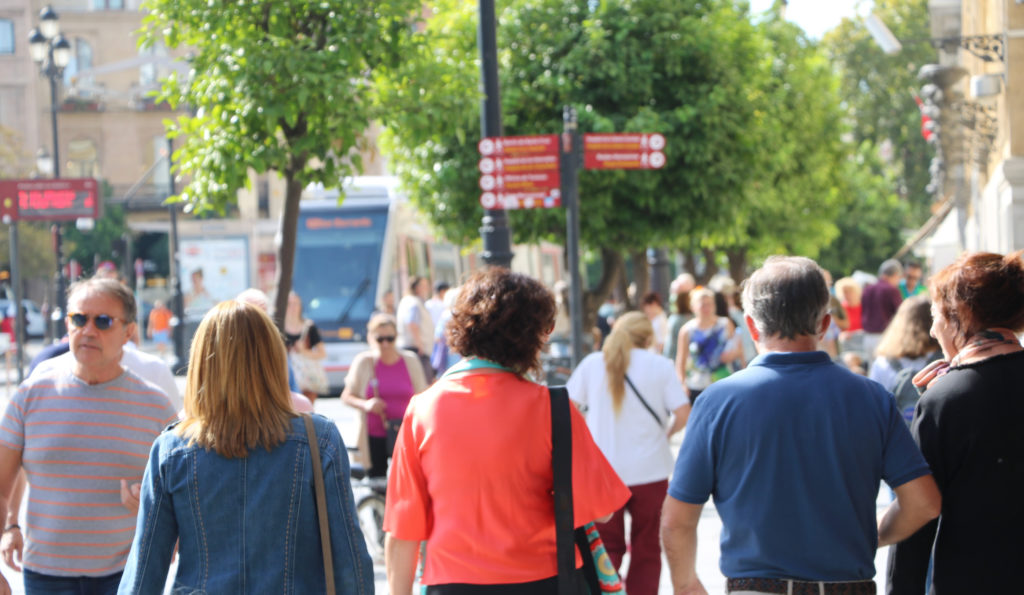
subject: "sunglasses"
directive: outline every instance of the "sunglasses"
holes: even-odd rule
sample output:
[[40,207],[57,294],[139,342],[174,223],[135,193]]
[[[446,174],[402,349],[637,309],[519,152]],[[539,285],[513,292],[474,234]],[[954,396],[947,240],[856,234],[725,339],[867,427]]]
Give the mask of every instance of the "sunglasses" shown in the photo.
[[88,315],[80,313],[70,313],[67,318],[75,328],[84,328],[91,319],[97,329],[103,331],[109,329],[113,324],[118,319],[105,314],[101,314],[91,317]]
[[376,341],[382,343],[392,343],[396,341],[396,336],[378,336],[377,338],[376,336]]

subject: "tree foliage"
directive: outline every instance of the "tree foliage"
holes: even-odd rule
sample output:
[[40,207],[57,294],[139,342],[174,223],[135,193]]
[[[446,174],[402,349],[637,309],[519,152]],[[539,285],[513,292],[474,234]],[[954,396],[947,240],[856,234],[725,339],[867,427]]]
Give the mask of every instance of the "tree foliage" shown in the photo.
[[400,64],[412,18],[421,3],[411,0],[295,0],[214,2],[205,0],[147,0],[143,44],[162,41],[170,48],[189,48],[191,72],[187,81],[171,76],[164,84],[162,97],[175,107],[190,106],[195,113],[168,123],[171,135],[185,137],[174,157],[176,170],[191,179],[180,195],[189,210],[221,212],[237,198],[237,191],[248,184],[250,170],[279,172],[286,181],[286,201],[281,223],[282,244],[278,256],[278,316],[280,324],[291,282],[299,198],[304,187],[317,181],[329,188],[339,187],[344,177],[358,171],[361,164],[354,148],[360,135],[379,114],[372,83],[372,74]]
[[[744,5],[726,1],[646,0],[521,0],[504,3],[499,18],[498,43],[505,135],[555,133],[561,130],[561,105],[578,107],[581,132],[660,132],[666,136],[668,165],[660,171],[586,171],[581,174],[582,243],[593,253],[602,253],[606,273],[650,245],[683,248],[715,261],[723,252],[737,262],[733,274],[744,275],[747,262],[778,252],[815,256],[846,232],[843,219],[860,209],[890,205],[891,190],[876,183],[887,176],[870,171],[849,138],[849,113],[833,63],[819,45],[775,12],[752,20]],[[389,112],[387,147],[414,200],[450,240],[467,243],[477,238],[480,214],[476,142],[480,136],[475,7],[450,0],[437,3],[417,41],[415,57],[403,65],[402,76],[382,84],[382,97],[397,108]],[[562,240],[565,228],[562,210],[510,212],[515,241]]]
[[[756,119],[749,81],[755,77],[762,46],[753,26],[730,1],[645,0],[589,2],[585,0],[521,0],[503,3],[499,16],[498,45],[505,135],[548,134],[562,131],[562,105],[577,107],[581,132],[657,132],[665,134],[668,165],[659,171],[583,171],[580,182],[582,243],[588,247],[634,252],[652,245],[668,245],[729,220],[760,149],[749,132]],[[480,139],[475,9],[464,2],[438,1],[418,38],[417,54],[403,65],[401,76],[381,83],[382,97],[390,106],[386,144],[413,200],[452,241],[467,243],[477,237],[480,215],[476,143]],[[510,223],[517,243],[562,238],[566,227],[563,210],[510,211]]]
[[923,84],[916,76],[922,65],[937,62],[937,52],[927,41],[931,35],[927,0],[876,0],[872,10],[890,29],[898,39],[906,40],[901,51],[893,55],[885,54],[859,21],[845,19],[824,37],[823,42],[840,76],[842,99],[850,114],[851,130],[857,147],[866,141],[872,143],[881,156],[886,173],[896,185],[896,192],[909,204],[907,226],[920,225],[928,216],[932,198],[926,190],[930,178],[928,167],[934,152],[921,136],[921,116],[913,95]]
[[124,238],[128,233],[123,206],[108,204],[104,205],[103,215],[96,220],[93,229],[84,232],[71,225],[65,226],[63,233],[63,250],[66,260],[74,259],[81,264],[86,275],[95,273],[94,266],[97,261],[110,260],[120,268],[124,263],[126,257],[124,243]]

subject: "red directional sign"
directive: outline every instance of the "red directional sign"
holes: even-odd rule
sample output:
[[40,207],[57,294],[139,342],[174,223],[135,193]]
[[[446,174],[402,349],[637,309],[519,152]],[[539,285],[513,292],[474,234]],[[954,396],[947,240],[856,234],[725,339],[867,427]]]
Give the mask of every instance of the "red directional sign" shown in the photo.
[[546,154],[555,155],[559,153],[558,135],[552,134],[550,135],[516,136],[496,137],[488,137],[481,140],[478,144],[478,149],[481,155],[486,157],[495,156],[520,156]]
[[510,193],[494,192],[482,192],[480,200],[481,205],[486,209],[506,209],[553,208],[561,206],[560,189],[555,189],[545,192],[514,192]]
[[62,178],[54,179],[0,180],[0,215],[11,220],[72,220],[80,218],[98,218],[100,207],[96,180],[88,178]]
[[531,136],[491,137],[482,139],[478,145],[481,156],[478,167],[480,171],[481,205],[489,209],[549,208],[560,206],[559,140],[557,135],[536,135]]
[[662,151],[666,143],[663,135],[655,133],[589,133],[584,135],[584,168],[589,169],[659,169],[665,165],[665,157]]

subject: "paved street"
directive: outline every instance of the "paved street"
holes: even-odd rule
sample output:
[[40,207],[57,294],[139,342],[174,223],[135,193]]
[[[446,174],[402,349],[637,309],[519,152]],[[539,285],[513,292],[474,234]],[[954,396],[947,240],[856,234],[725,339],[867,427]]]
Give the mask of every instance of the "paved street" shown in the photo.
[[[719,551],[718,546],[721,529],[721,521],[710,503],[705,507],[698,530],[698,573],[709,593],[725,593],[725,580],[718,568]],[[334,420],[347,444],[353,444],[357,437],[357,417],[355,411],[341,403],[340,399],[319,399],[316,404],[316,411]],[[876,582],[881,593],[884,586],[884,572],[887,549],[881,549],[876,556]],[[382,560],[375,560],[376,593],[387,594],[387,584]],[[21,575],[6,567],[0,569],[10,583],[15,594],[24,594]],[[667,570],[663,570],[660,593],[671,594],[671,585]],[[3,388],[1,404],[6,407],[7,399],[14,389],[14,375],[11,374],[12,382]],[[888,489],[880,490],[878,502],[880,512],[888,502]],[[40,346],[36,342],[29,345],[28,352],[35,353]],[[184,389],[184,377],[177,377],[179,388]],[[676,437],[674,449],[678,448],[681,437]],[[173,567],[169,576],[173,576]]]

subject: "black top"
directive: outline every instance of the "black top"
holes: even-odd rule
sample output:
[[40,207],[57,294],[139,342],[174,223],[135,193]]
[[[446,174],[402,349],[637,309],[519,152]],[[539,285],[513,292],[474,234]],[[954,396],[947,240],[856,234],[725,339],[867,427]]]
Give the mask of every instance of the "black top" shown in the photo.
[[890,550],[888,594],[923,594],[929,555],[935,543],[932,595],[1021,592],[1020,565],[1024,555],[1024,433],[1019,429],[1024,416],[1024,351],[956,367],[927,390],[919,402],[912,426],[913,434],[931,468],[943,498],[941,517]]
[[[311,349],[323,341],[315,324],[308,322],[308,343],[307,348]],[[294,334],[284,333],[286,347],[289,349],[302,337],[302,333]]]

